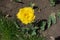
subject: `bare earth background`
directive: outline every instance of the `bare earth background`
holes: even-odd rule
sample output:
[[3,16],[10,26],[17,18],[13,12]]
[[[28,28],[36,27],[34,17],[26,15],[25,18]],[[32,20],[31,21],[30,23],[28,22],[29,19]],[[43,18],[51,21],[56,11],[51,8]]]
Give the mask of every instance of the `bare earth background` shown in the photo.
[[[36,11],[35,10],[36,20],[38,19],[42,20],[40,19],[47,19],[48,17],[51,13],[52,12],[58,12],[60,9],[60,4],[58,4],[54,7],[51,7],[49,1],[50,0],[22,0],[24,4],[14,2],[13,0],[0,0],[0,10],[2,10],[3,14],[6,15],[8,14],[12,16],[9,18],[14,18],[15,17],[17,12],[18,12],[18,9],[29,5],[29,2],[33,2],[42,10],[40,12]],[[59,36],[60,36],[60,19],[57,18],[57,23],[56,24],[51,26],[51,28],[50,28],[45,31],[44,32],[43,34],[47,37],[51,37],[51,36],[55,38]]]

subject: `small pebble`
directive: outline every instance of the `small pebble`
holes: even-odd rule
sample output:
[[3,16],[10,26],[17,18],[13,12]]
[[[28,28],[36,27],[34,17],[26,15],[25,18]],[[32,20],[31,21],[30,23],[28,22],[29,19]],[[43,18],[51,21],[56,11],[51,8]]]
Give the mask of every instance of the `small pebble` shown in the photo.
[[55,40],[53,36],[50,36],[51,40]]

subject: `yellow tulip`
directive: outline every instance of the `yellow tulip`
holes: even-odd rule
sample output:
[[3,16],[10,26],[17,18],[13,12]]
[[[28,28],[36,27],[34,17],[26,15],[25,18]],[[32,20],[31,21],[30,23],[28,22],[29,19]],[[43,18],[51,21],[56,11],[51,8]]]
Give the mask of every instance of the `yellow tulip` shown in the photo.
[[26,7],[19,9],[18,13],[16,15],[19,20],[23,23],[25,24],[32,23],[34,20],[35,19],[34,10],[32,7]]

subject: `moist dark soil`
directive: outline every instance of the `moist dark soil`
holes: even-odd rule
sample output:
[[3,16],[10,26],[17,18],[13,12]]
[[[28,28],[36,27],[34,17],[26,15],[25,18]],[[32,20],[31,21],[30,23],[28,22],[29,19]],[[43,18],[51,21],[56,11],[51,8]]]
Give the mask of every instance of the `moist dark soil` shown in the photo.
[[[8,15],[9,13],[10,17],[9,18],[13,19],[16,15],[16,14],[20,8],[28,6],[30,2],[32,2],[36,4],[36,5],[40,10],[40,12],[36,10],[35,12],[36,18],[36,20],[40,19],[38,20],[47,19],[48,19],[48,17],[52,12],[56,12],[55,13],[59,11],[60,9],[60,4],[59,3],[54,6],[55,7],[50,6],[50,4],[49,0],[22,0],[23,3],[16,2],[13,0],[0,0],[0,10],[2,11],[3,15]],[[52,36],[54,38],[56,38],[60,36],[60,19],[57,18],[57,23],[51,26],[51,28],[50,28],[43,32],[43,33],[45,36],[50,38]]]

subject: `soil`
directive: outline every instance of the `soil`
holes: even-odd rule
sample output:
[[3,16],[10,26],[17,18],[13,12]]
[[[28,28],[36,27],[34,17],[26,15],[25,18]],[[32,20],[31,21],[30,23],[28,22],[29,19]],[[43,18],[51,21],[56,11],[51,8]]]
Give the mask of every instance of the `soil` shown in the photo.
[[[35,10],[36,20],[40,19],[38,20],[47,19],[48,19],[48,16],[52,13],[50,12],[55,12],[55,13],[59,11],[60,9],[60,4],[58,4],[54,7],[51,7],[50,4],[49,0],[22,0],[23,3],[18,3],[13,0],[0,0],[0,11],[1,9],[4,15],[10,14],[8,15],[12,16],[9,18],[14,18],[15,17],[17,12],[18,12],[19,8],[21,8],[29,5],[29,2],[33,2],[34,3],[41,9],[39,13],[36,9],[36,12]],[[60,37],[60,26],[59,28],[60,24],[60,19],[57,18],[57,23],[56,24],[51,26],[51,28],[50,28],[43,32],[43,33],[45,36],[50,38],[52,36],[54,38],[58,37],[59,35]]]

